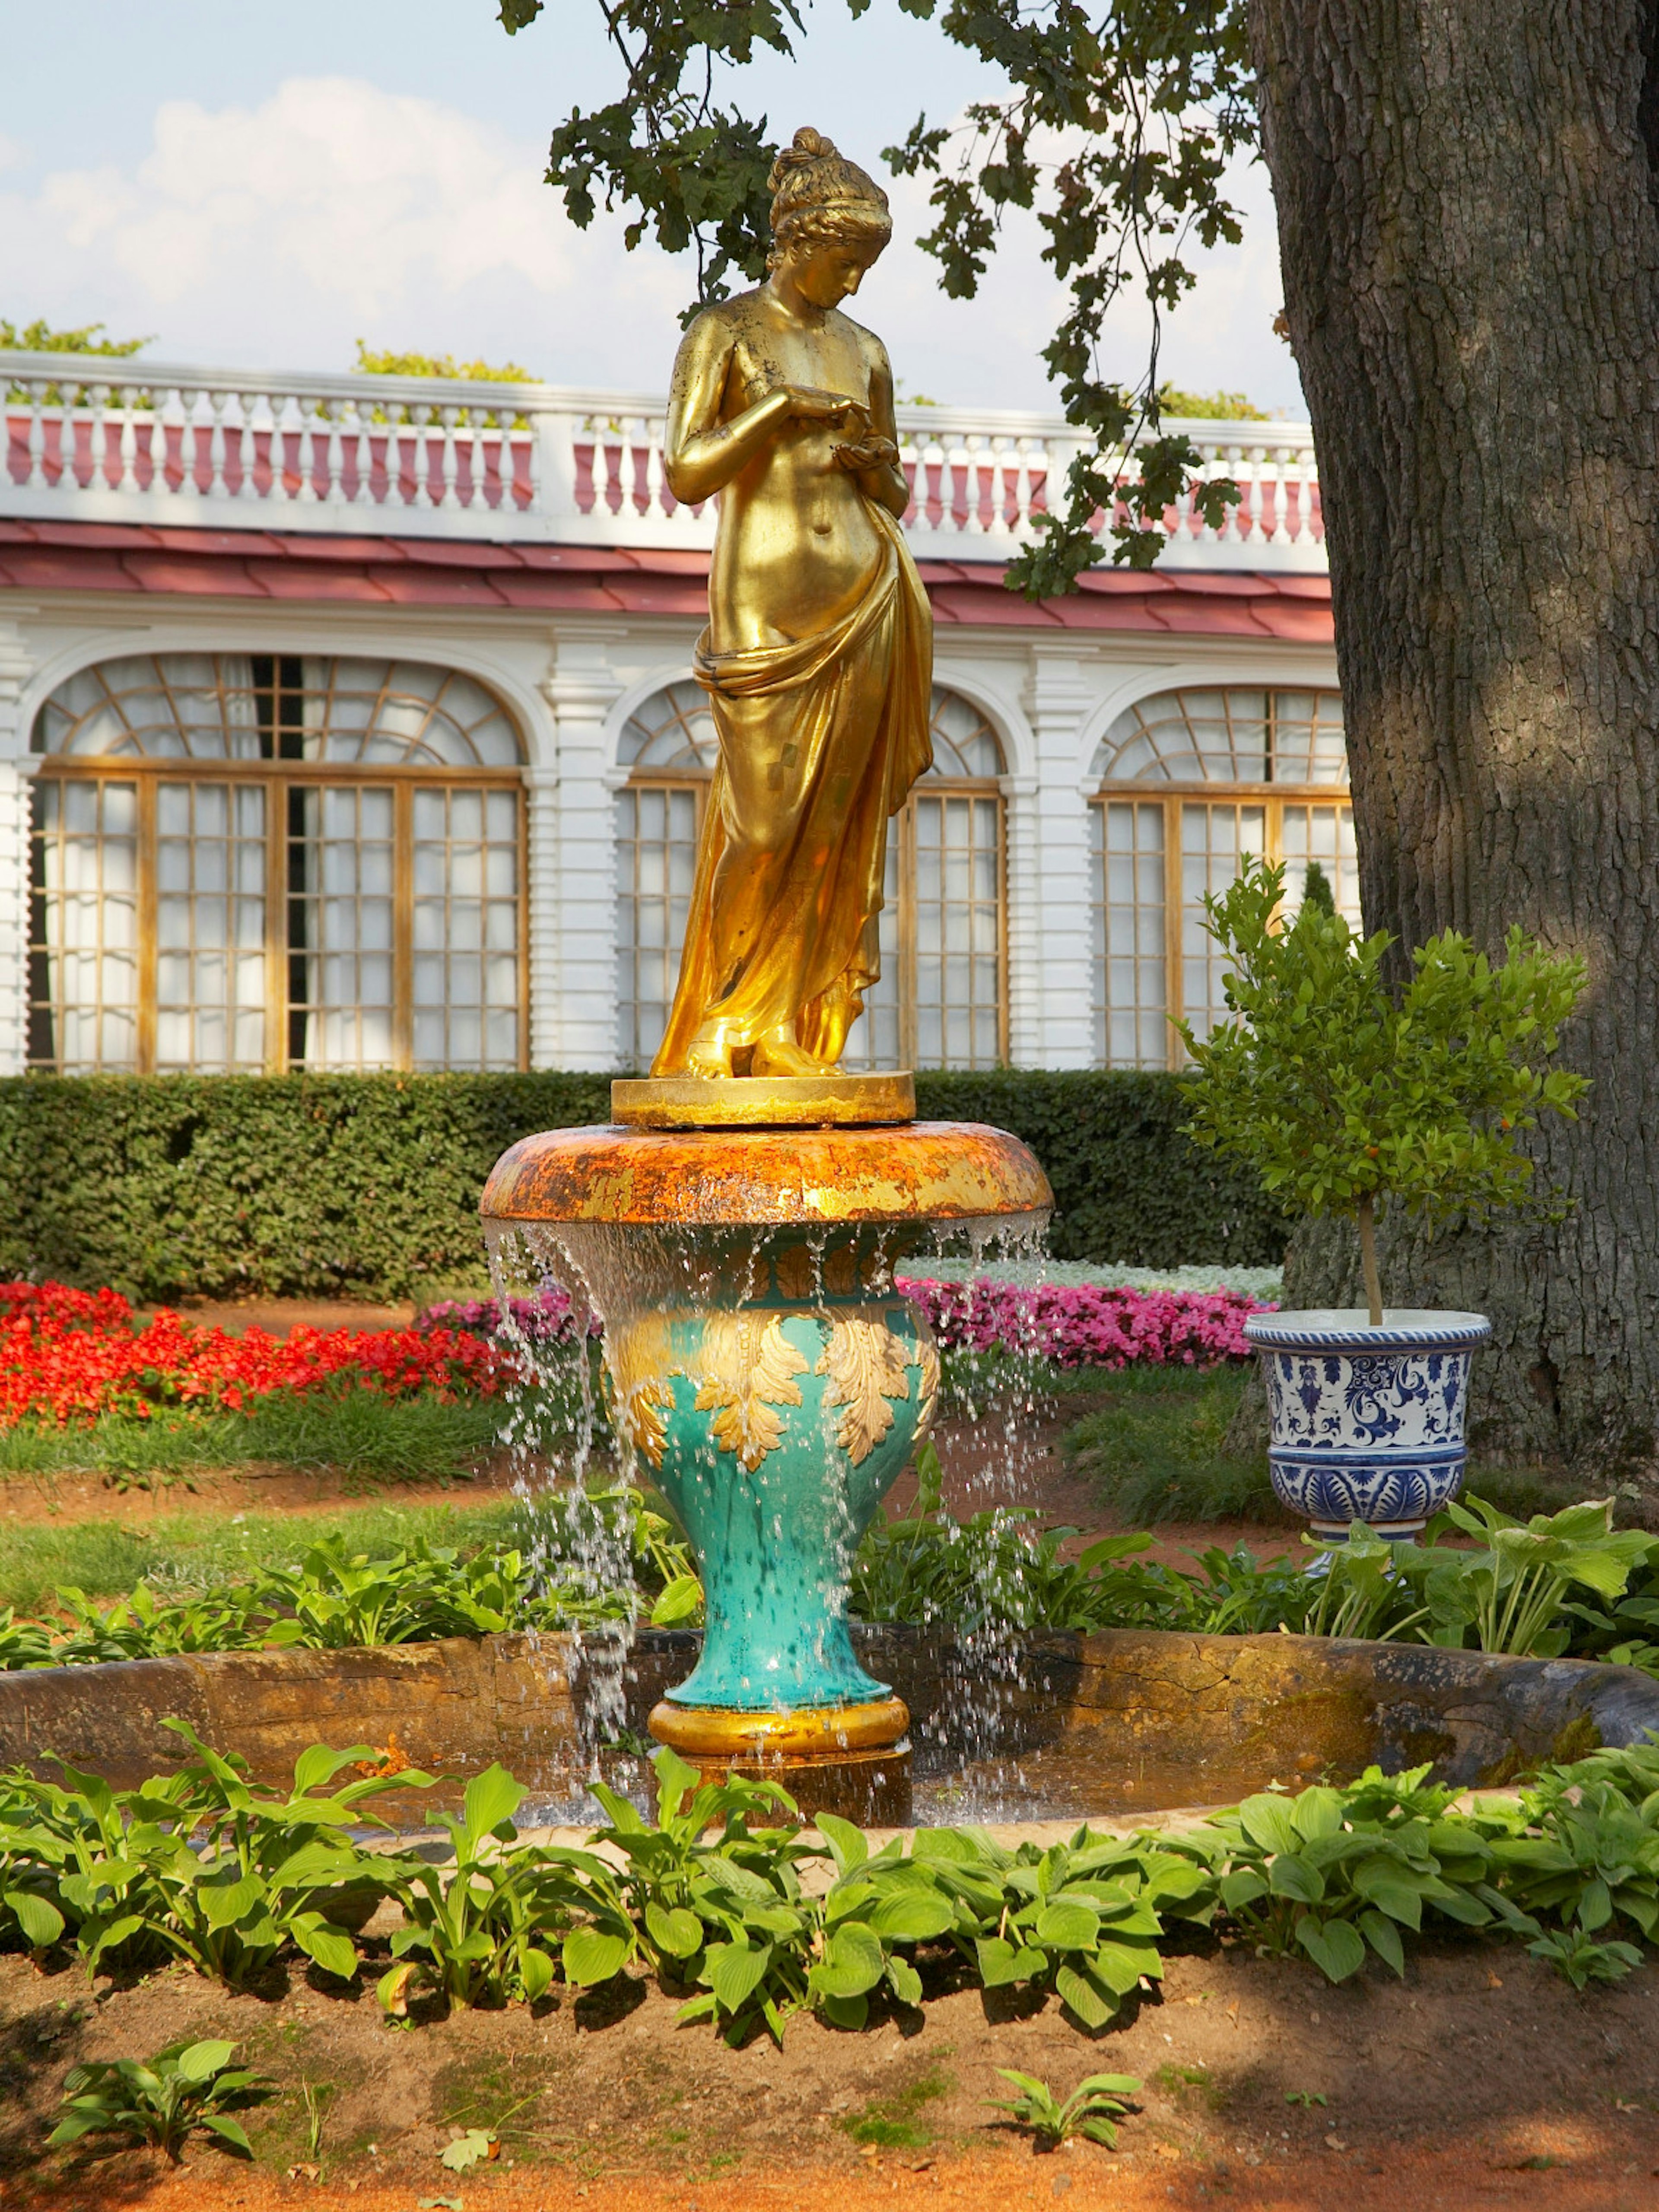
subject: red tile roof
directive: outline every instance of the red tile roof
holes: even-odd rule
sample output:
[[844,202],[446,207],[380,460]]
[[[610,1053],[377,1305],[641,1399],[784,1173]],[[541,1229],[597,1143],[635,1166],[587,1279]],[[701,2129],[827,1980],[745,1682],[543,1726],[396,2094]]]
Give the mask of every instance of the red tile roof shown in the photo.
[[[194,597],[570,611],[696,615],[702,611],[708,555],[690,550],[626,551],[568,545],[515,545],[117,525],[0,521],[0,586],[27,592],[111,592]],[[921,565],[939,625],[1259,638],[1329,644],[1333,635],[1328,581],[1323,576],[1232,571],[1098,569],[1084,574],[1077,595],[1033,605],[1003,588],[1001,563],[927,561]]]

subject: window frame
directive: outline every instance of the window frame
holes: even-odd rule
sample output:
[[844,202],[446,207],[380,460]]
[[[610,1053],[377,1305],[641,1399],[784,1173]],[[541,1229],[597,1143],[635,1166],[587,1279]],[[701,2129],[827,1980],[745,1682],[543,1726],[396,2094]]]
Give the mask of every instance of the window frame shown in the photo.
[[[265,954],[264,1073],[414,1073],[414,794],[420,787],[515,792],[518,1072],[529,1063],[528,824],[523,768],[346,763],[277,758],[240,759],[123,755],[33,755],[31,782],[109,781],[137,786],[137,1044],[131,1067],[96,1067],[87,1072],[155,1074],[158,1002],[156,800],[159,784],[185,782],[265,787]],[[286,798],[293,790],[347,787],[388,789],[393,797],[392,1055],[377,1069],[321,1069],[288,1051],[290,1011],[288,965],[293,952],[287,938],[289,830]],[[63,1010],[33,995],[33,962],[53,948],[38,944],[30,912],[28,1026],[42,1006],[57,1020]],[[30,904],[41,895],[33,885],[33,849],[39,834],[30,795]],[[61,1073],[61,1053],[50,1061],[30,1056],[26,1066],[40,1073]],[[456,1073],[488,1072],[452,1062]]]
[[[1103,1047],[1112,1007],[1103,991],[1107,961],[1107,808],[1115,802],[1142,805],[1162,801],[1164,817],[1164,948],[1167,1071],[1178,1073],[1190,1064],[1175,1021],[1190,1018],[1186,996],[1182,925],[1185,904],[1181,894],[1182,810],[1194,803],[1222,807],[1260,806],[1264,813],[1262,859],[1271,864],[1284,860],[1284,808],[1328,806],[1352,819],[1352,787],[1346,775],[1340,782],[1170,779],[1142,774],[1115,779],[1103,770],[1086,804],[1101,816],[1092,837],[1091,939],[1099,949],[1103,996],[1091,1006],[1091,1023]],[[1155,699],[1195,691],[1261,691],[1268,702],[1267,720],[1270,763],[1277,720],[1273,702],[1282,691],[1332,695],[1338,688],[1329,684],[1268,682],[1171,684],[1131,703],[1130,711]],[[1103,1048],[1095,1064],[1109,1068],[1115,1065]]]

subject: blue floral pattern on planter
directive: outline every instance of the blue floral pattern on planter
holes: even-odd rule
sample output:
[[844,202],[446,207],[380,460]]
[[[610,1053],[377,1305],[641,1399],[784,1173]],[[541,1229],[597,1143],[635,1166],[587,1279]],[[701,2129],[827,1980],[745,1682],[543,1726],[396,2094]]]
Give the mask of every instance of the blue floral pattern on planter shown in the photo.
[[1363,1312],[1268,1312],[1250,1316],[1244,1331],[1262,1359],[1271,1418],[1270,1470],[1275,1492],[1289,1508],[1307,1516],[1321,1536],[1340,1540],[1355,1519],[1395,1537],[1413,1534],[1461,1486],[1467,1455],[1464,1433],[1472,1353],[1491,1334],[1483,1316],[1434,1312],[1389,1314],[1381,1329],[1370,1329]]

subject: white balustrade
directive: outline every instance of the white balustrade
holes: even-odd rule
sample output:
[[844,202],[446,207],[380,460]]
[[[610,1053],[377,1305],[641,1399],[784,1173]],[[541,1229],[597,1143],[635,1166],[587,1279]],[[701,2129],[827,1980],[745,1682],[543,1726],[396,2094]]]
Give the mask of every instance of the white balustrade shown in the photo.
[[[359,375],[277,375],[135,362],[112,368],[88,357],[0,351],[6,435],[0,478],[0,517],[240,528],[648,549],[711,545],[717,506],[677,502],[666,481],[660,398],[553,386]],[[1063,502],[1066,471],[1085,441],[1060,418],[1012,411],[909,406],[898,410],[902,464],[913,491],[904,529],[918,558],[1001,562],[1032,538],[1032,518]],[[1191,438],[1207,476],[1231,475],[1242,495],[1217,529],[1207,525],[1188,489],[1166,514],[1164,566],[1318,573],[1326,567],[1316,463],[1305,423],[1166,421],[1164,430]]]

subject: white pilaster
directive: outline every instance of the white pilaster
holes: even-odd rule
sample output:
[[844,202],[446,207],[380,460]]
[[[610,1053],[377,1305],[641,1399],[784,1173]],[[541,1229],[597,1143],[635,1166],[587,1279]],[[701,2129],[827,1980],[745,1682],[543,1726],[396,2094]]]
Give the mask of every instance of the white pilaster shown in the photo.
[[27,731],[22,725],[21,704],[22,690],[35,665],[17,623],[0,620],[0,1074],[16,1074],[23,1071],[27,1046],[27,1000],[29,787]]
[[532,835],[540,808],[542,845],[532,844],[532,880],[542,888],[544,922],[540,948],[532,951],[532,1060],[538,1065],[602,1071],[617,1064],[614,816],[607,781],[606,720],[622,690],[613,664],[617,640],[615,627],[559,625],[551,668],[541,687],[555,716],[556,766],[550,787],[532,785]]
[[1070,650],[1050,651],[1034,642],[1027,690],[1027,709],[1037,746],[1036,791],[1021,810],[1030,816],[1033,988],[1028,994],[1034,1013],[1012,1054],[1016,1063],[1059,1068],[1088,1066],[1094,1059],[1091,1010],[1091,907],[1086,817],[1079,795],[1077,756],[1081,724],[1098,696],[1098,681]]
[[1009,1060],[1015,1067],[1042,1066],[1043,1007],[1040,900],[1041,857],[1037,832],[1039,778],[1030,772],[1005,776],[1001,783],[1006,803],[1006,878]]

